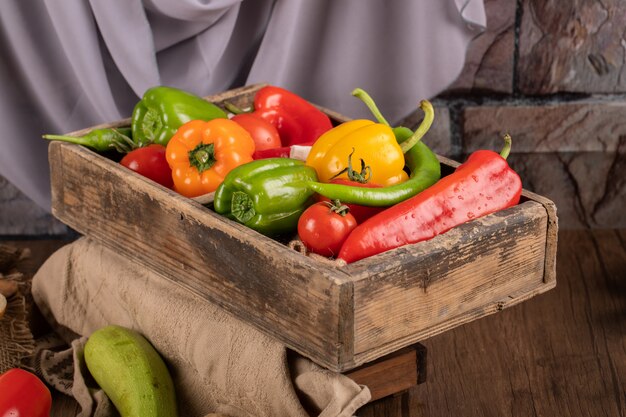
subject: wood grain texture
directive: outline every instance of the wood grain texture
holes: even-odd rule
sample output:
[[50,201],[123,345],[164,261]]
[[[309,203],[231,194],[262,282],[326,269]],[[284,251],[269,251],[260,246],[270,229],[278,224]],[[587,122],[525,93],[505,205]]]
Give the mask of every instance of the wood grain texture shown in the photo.
[[393,394],[396,394],[417,385],[418,381],[418,360],[416,348],[404,348],[381,359],[348,372],[344,374],[359,384],[369,387],[371,394],[371,401],[375,401]]
[[[329,269],[271,239],[260,239],[258,233],[218,215],[200,205],[127,170],[111,161],[99,157],[85,148],[57,142],[50,144],[50,159],[52,167],[53,214],[76,230],[95,239],[218,305],[323,365],[332,368],[337,368],[342,345],[338,329],[348,326],[341,320],[351,320],[351,315],[340,316],[340,285],[349,278],[341,271]],[[95,177],[98,181],[84,181]]]
[[407,250],[402,248],[379,255],[377,265],[354,265],[347,268],[355,277],[355,358],[376,357],[382,351],[391,352],[408,343],[425,339],[450,328],[495,312],[526,299],[529,295],[550,289],[554,285],[542,285],[544,267],[547,224],[545,208],[536,202],[529,201],[520,205],[476,220],[457,227],[446,233]]
[[[559,231],[557,266],[560,283],[554,290],[496,314],[458,327],[422,342],[429,350],[427,382],[412,388],[403,394],[393,395],[366,405],[357,412],[358,417],[446,417],[459,414],[466,417],[517,416],[570,416],[574,417],[601,416],[626,417],[626,261],[626,230],[607,230]],[[19,268],[25,273],[34,272],[51,253],[66,242],[34,240],[22,240],[8,243],[30,248],[33,254],[26,262],[30,269]],[[54,397],[52,416],[76,416],[79,410],[76,403],[58,394]]]
[[429,350],[429,378],[426,384],[410,391],[410,411],[403,416],[430,416],[434,417],[455,415],[472,416],[597,416],[626,417],[626,243],[624,230],[560,231],[558,255],[559,284],[555,290],[498,314],[466,325],[423,342]]
[[[553,223],[548,221],[551,202],[536,203],[530,194],[524,195],[527,202],[509,210],[470,222],[431,241],[408,246],[343,267],[304,256],[277,242],[216,214],[190,199],[181,196],[83,147],[65,143],[51,143],[50,150],[52,181],[53,213],[71,227],[122,253],[211,301],[321,365],[335,371],[346,371],[443,331],[494,312],[552,288],[555,284],[553,274],[544,279],[544,272],[552,270],[545,255],[554,256],[548,237],[555,238],[556,216]],[[242,107],[249,106],[260,85],[253,85],[206,98],[220,105],[228,101]],[[449,173],[459,164],[441,156],[443,173]],[[347,119],[343,116],[322,108],[337,124]],[[459,244],[464,244],[466,256],[454,263]],[[512,283],[501,278],[507,273],[516,278]],[[511,252],[504,254],[497,251],[509,244]],[[419,295],[423,302],[409,302],[411,298]],[[510,259],[514,262],[505,265],[497,260]],[[122,126],[127,120],[107,125]],[[483,256],[469,255],[476,250]]]

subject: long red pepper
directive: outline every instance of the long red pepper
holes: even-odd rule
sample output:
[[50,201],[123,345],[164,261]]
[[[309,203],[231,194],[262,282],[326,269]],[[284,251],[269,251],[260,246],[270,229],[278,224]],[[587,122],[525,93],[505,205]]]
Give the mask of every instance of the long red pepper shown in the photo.
[[395,248],[429,239],[467,221],[516,205],[520,199],[522,184],[519,175],[509,167],[506,161],[511,148],[511,138],[506,134],[504,148],[500,154],[487,150],[480,150],[471,154],[467,160],[452,173],[417,195],[385,210],[369,219],[355,228],[344,243],[338,257],[349,263]]

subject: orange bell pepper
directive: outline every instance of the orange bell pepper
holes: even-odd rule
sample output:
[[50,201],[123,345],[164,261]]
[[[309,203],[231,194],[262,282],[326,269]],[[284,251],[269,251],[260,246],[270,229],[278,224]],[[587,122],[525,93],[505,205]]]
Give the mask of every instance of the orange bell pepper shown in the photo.
[[194,197],[215,191],[229,172],[236,167],[252,161],[252,155],[256,149],[253,139],[245,129],[235,122],[227,119],[215,119],[207,122],[199,120],[194,120],[186,123],[179,128],[169,142],[166,149],[166,159],[172,170],[172,175],[174,183],[174,190],[187,197]]

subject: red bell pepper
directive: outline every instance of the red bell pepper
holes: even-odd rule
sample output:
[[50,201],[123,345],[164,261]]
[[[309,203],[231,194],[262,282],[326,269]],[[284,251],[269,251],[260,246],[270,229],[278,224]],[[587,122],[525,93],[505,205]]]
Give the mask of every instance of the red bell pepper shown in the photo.
[[[290,145],[311,145],[325,132],[332,128],[332,123],[327,115],[303,98],[285,89],[274,86],[268,86],[261,88],[254,96],[254,110],[252,114],[265,120],[276,127],[280,136],[282,147],[278,148],[259,151],[255,154],[255,159],[259,159],[280,156],[288,155]],[[228,102],[225,107],[234,114],[239,114],[243,111]]]
[[49,417],[52,399],[50,391],[46,386],[38,377],[31,373],[21,369],[15,368],[7,371],[0,376],[0,416],[39,417]]
[[355,228],[344,243],[338,257],[349,263],[404,245],[427,240],[456,226],[471,220],[515,205],[519,202],[522,188],[522,183],[518,174],[509,167],[506,161],[511,145],[511,138],[507,134],[505,147],[500,154],[487,150],[479,150],[470,155],[466,162],[458,167],[453,174],[447,176],[417,195],[385,210]]

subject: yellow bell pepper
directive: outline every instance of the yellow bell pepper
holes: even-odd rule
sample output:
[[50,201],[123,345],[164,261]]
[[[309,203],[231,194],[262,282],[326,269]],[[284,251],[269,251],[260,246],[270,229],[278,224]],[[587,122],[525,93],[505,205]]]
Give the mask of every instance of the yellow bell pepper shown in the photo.
[[328,131],[318,138],[307,157],[306,164],[316,169],[320,182],[327,182],[335,178],[347,178],[347,173],[338,174],[348,167],[349,157],[352,153],[352,161],[363,160],[365,164],[371,168],[371,175],[369,183],[387,186],[407,181],[408,176],[404,170],[405,162],[403,151],[398,143],[392,130],[389,126],[368,120],[359,119],[344,123]]

